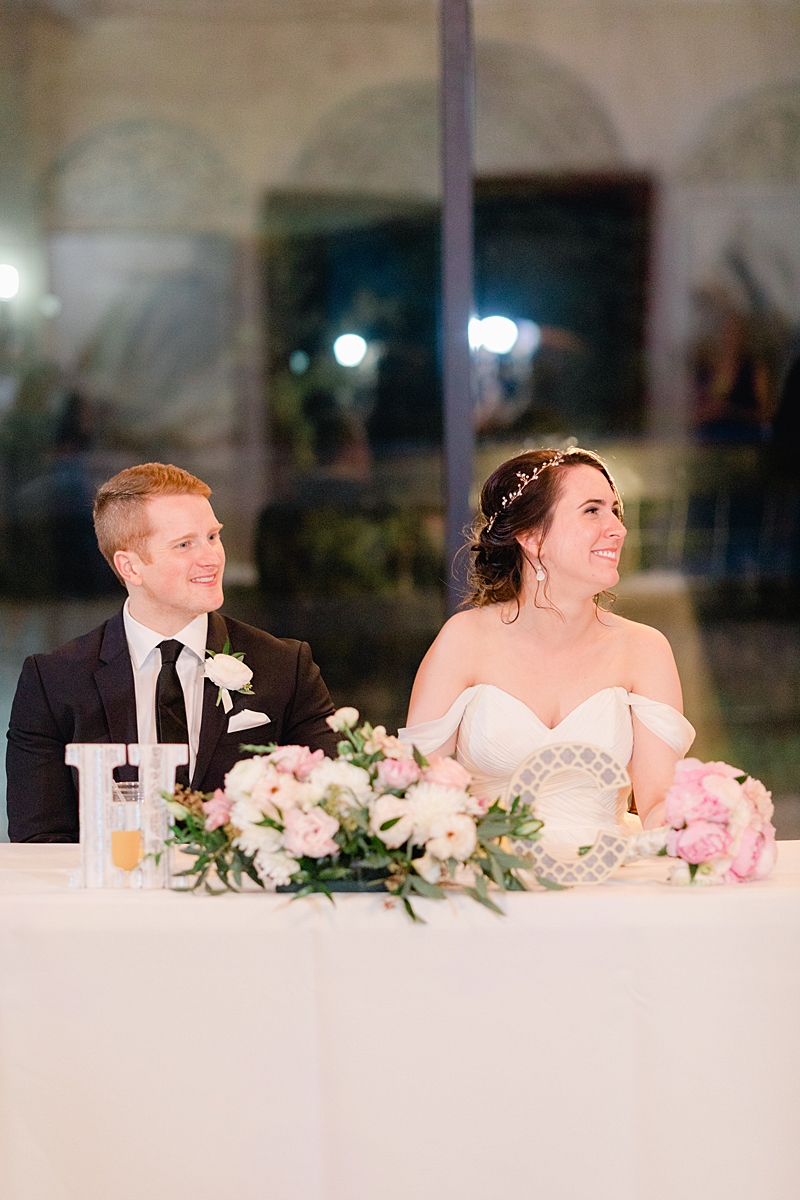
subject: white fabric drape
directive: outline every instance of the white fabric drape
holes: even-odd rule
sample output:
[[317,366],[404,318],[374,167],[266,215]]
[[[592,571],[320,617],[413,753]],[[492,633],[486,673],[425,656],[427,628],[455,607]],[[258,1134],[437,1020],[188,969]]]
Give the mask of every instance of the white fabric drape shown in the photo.
[[800,1100],[800,843],[781,843],[777,875],[765,883],[702,890],[676,889],[651,880],[662,866],[626,868],[622,879],[585,891],[510,895],[502,919],[468,901],[418,903],[427,925],[414,928],[400,910],[386,911],[381,896],[346,896],[309,902],[259,894],[204,899],[166,893],[83,892],[66,889],[67,867],[77,865],[77,847],[0,845],[0,1197],[4,1200],[203,1200],[362,1200],[546,1198],[552,1200],[797,1200],[796,1126]]

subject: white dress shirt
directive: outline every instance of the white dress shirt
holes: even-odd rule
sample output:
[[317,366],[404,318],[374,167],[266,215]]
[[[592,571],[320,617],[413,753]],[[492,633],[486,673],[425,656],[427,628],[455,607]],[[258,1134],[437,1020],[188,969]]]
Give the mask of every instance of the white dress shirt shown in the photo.
[[207,638],[208,614],[201,614],[170,638],[143,625],[130,615],[128,599],[123,607],[123,621],[133,669],[139,742],[145,744],[158,742],[155,703],[156,686],[161,667],[161,656],[158,646],[164,640],[174,640],[184,643],[177,660],[177,671],[184,693],[189,739],[189,778],[193,773],[198,749],[203,707],[205,651]]

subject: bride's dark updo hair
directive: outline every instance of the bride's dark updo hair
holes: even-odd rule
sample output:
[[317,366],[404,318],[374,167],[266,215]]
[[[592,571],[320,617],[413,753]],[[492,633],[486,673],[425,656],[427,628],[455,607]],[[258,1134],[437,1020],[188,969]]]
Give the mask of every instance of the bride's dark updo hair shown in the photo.
[[480,507],[467,548],[471,556],[466,603],[477,607],[519,599],[522,590],[525,556],[517,538],[536,531],[544,540],[551,526],[555,507],[561,493],[564,473],[574,466],[588,465],[601,472],[614,492],[618,517],[622,518],[622,503],[614,481],[602,459],[593,452],[575,447],[567,450],[546,449],[526,451],[502,463],[486,481],[481,492]]

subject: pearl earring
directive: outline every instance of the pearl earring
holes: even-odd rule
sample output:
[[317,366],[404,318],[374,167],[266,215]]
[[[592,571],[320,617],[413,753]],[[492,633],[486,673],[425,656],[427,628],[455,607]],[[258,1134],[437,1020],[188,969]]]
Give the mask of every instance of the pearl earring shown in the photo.
[[536,577],[537,581],[541,582],[545,580],[546,576],[544,570],[540,564],[538,564],[536,573]]

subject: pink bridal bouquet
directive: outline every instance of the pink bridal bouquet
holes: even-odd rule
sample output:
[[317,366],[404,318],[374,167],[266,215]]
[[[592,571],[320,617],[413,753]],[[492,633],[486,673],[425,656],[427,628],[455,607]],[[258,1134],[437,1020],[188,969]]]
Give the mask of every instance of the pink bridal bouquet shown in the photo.
[[380,888],[394,895],[417,920],[411,900],[420,896],[439,899],[456,890],[500,913],[488,890],[526,890],[517,872],[533,867],[530,858],[510,854],[500,843],[506,837],[536,840],[543,825],[518,798],[506,809],[470,794],[471,775],[452,758],[427,759],[379,726],[358,725],[358,710],[342,707],[327,722],[340,736],[336,761],[301,746],[242,746],[252,756],[239,761],[226,776],[225,787],[208,796],[180,788],[166,798],[175,822],[171,843],[196,859],[183,875],[197,888],[215,892],[214,882],[236,891],[245,875],[266,890],[285,889],[304,895]]
[[677,763],[673,784],[665,798],[666,845],[660,852],[676,859],[669,879],[674,883],[718,884],[764,879],[772,872],[776,857],[775,829],[772,823],[773,807],[771,796],[761,782],[722,762],[703,763],[697,759],[689,758]]

